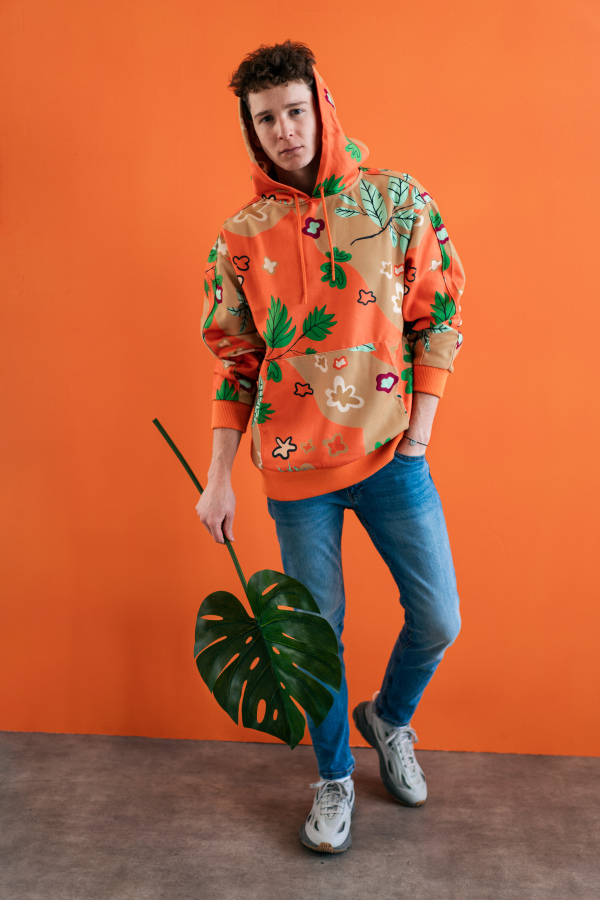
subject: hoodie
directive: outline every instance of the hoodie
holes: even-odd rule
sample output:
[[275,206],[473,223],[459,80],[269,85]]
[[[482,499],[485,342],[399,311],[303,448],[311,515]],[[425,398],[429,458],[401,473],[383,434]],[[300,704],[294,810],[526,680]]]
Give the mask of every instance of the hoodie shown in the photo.
[[240,123],[250,162],[254,196],[225,222],[209,256],[204,285],[203,339],[215,357],[212,426],[252,431],[252,460],[261,472],[266,495],[277,500],[301,499],[344,488],[369,476],[388,463],[409,423],[414,390],[441,396],[462,342],[460,297],[464,284],[463,269],[432,197],[409,174],[364,166],[369,151],[362,143],[344,136],[331,95],[317,70],[313,70],[322,125],[322,150],[316,186],[311,196],[270,178],[271,164],[265,154],[250,143],[240,100]]

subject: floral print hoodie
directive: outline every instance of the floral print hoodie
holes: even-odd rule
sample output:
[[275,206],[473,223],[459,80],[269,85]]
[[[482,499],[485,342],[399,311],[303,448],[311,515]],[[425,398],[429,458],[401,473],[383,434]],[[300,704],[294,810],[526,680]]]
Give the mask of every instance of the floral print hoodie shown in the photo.
[[253,461],[262,473],[265,493],[276,500],[300,499],[347,487],[371,475],[389,461],[410,420],[412,395],[415,390],[440,396],[462,342],[460,297],[465,282],[462,267],[433,199],[413,177],[397,171],[364,167],[368,148],[344,135],[330,92],[315,69],[315,81],[322,123],[322,149],[317,184],[311,196],[273,180],[268,158],[250,143],[240,102],[240,122],[250,164],[255,196],[225,222],[207,260],[202,338],[215,356],[212,426],[245,430],[251,420]]

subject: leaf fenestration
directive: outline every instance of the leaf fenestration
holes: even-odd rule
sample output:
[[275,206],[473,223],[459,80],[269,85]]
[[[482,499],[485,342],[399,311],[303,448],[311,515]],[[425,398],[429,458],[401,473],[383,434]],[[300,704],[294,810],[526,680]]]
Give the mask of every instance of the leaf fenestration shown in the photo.
[[[237,724],[242,687],[246,683],[241,709],[243,725],[276,736],[294,748],[305,733],[305,721],[294,700],[320,725],[334,701],[325,684],[337,691],[341,684],[341,667],[336,636],[330,625],[320,616],[317,604],[304,586],[290,577],[271,570],[262,570],[249,579],[247,595],[254,617],[250,616],[234,595],[224,591],[214,592],[203,601],[197,617],[194,653],[198,670],[217,701]],[[256,716],[260,700],[265,700],[266,711],[260,724]],[[219,616],[218,620],[203,618],[208,615]],[[257,658],[259,664],[250,668]]]

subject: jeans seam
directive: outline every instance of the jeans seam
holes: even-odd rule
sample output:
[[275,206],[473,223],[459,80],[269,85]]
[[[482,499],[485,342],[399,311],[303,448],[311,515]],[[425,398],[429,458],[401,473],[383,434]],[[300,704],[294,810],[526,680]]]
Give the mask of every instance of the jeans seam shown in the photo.
[[[404,626],[406,630],[406,639],[401,645],[398,655],[393,657],[393,666],[388,674],[391,679],[402,659],[405,650],[409,647],[412,642],[413,631],[410,624],[410,613],[402,601],[402,584],[397,584],[400,594],[400,602],[404,612]],[[392,569],[387,553],[379,546],[378,542],[371,531],[368,523],[356,512],[357,516],[365,529],[377,551],[385,562],[391,573]],[[377,697],[375,704],[375,709],[378,715],[383,718],[378,711]],[[401,629],[398,639],[399,640],[404,629]]]

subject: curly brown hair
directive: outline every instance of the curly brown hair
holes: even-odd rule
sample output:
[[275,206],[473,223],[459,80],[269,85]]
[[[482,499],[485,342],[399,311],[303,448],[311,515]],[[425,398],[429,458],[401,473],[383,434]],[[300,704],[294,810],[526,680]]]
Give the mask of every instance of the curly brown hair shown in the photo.
[[315,62],[314,54],[305,43],[287,40],[282,43],[269,46],[261,44],[258,49],[248,54],[231,77],[229,86],[240,99],[241,97],[247,109],[248,94],[273,86],[287,83],[291,81],[302,81],[312,87],[314,82],[313,69]]

